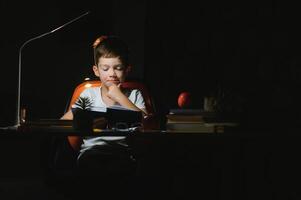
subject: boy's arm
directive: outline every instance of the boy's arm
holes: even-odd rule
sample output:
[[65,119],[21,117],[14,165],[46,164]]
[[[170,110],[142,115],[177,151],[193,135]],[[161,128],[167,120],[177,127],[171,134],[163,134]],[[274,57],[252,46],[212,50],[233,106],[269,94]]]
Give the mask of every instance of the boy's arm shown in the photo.
[[147,115],[147,111],[144,109],[140,109],[128,99],[128,97],[123,94],[118,86],[114,84],[110,85],[112,86],[109,86],[108,94],[107,94],[109,98],[110,98],[121,105],[122,106],[129,109],[137,111],[143,111],[141,112],[145,115]]
[[71,109],[63,115],[60,119],[67,120],[73,120],[73,114]]

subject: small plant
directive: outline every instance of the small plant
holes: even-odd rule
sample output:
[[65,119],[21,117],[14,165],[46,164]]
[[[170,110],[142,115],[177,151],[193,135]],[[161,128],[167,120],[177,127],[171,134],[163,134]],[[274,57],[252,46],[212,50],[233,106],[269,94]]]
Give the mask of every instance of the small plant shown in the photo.
[[88,97],[79,97],[77,101],[75,102],[76,108],[72,110],[73,112],[74,117],[73,120],[73,128],[80,131],[87,132],[88,130],[88,132],[92,131],[93,123],[93,118],[91,114],[87,111],[90,111],[92,106],[92,100]]
[[79,97],[77,101],[76,100],[75,104],[79,109],[86,110],[91,110],[91,108],[93,101],[88,97]]

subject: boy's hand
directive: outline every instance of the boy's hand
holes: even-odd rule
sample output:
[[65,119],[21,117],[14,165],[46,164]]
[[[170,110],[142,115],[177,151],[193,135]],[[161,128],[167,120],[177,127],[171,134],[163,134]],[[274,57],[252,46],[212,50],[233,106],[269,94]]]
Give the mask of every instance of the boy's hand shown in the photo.
[[126,108],[137,111],[142,111],[143,113],[147,113],[147,112],[142,110],[135,106],[121,90],[120,88],[121,84],[122,83],[117,84],[111,83],[107,84],[106,85],[108,89],[107,96],[107,97],[111,99],[120,105]]
[[124,95],[120,89],[120,85],[122,84],[115,85],[117,84],[112,84],[108,85],[108,91],[107,95],[110,99],[114,100],[114,101],[119,103],[120,99],[123,98]]

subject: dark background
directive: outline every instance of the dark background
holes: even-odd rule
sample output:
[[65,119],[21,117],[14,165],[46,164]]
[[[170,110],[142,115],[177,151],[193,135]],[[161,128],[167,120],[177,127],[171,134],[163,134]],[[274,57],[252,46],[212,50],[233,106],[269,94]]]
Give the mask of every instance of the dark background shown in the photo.
[[1,34],[0,47],[1,54],[0,81],[0,126],[13,125],[15,121],[18,67],[18,50],[26,40],[53,29],[86,12],[91,11],[89,15],[70,25],[48,36],[30,43],[22,51],[22,106],[27,108],[29,118],[59,118],[62,114],[75,86],[87,77],[94,78],[91,68],[93,61],[91,44],[98,35],[113,34],[121,37],[130,45],[133,71],[129,79],[141,80],[147,85],[155,101],[159,115],[164,116],[170,108],[177,108],[177,97],[181,91],[191,91],[194,108],[203,108],[203,97],[210,95],[216,96],[219,100],[220,109],[226,118],[238,118],[246,128],[297,127],[300,120],[299,90],[301,73],[299,28],[300,14],[296,5],[281,1],[268,1],[236,3],[228,2],[164,1],[95,1],[88,0],[80,2],[52,1],[21,1],[1,0],[0,9]]
[[[91,45],[98,35],[111,34],[120,36],[130,45],[133,71],[129,78],[143,81],[149,88],[154,98],[159,116],[163,117],[169,109],[177,107],[177,97],[181,91],[191,91],[194,108],[203,108],[203,97],[213,95],[219,99],[219,111],[224,119],[238,119],[246,129],[235,135],[227,134],[146,134],[136,138],[137,152],[141,148],[145,150],[144,158],[149,167],[149,177],[156,175],[172,182],[165,185],[161,181],[149,182],[147,178],[138,188],[150,185],[150,196],[162,194],[154,192],[154,186],[162,184],[169,197],[182,196],[188,198],[196,195],[208,199],[300,199],[300,149],[298,131],[289,131],[300,124],[300,100],[301,70],[299,28],[301,15],[297,3],[293,4],[283,1],[240,2],[180,1],[139,0],[135,1],[58,1],[32,1],[0,0],[0,95],[0,127],[13,125],[15,121],[18,74],[18,49],[28,39],[51,30],[84,13],[89,9],[89,15],[53,34],[32,42],[23,49],[22,104],[28,111],[28,117],[33,119],[61,117],[74,88],[87,77],[94,78],[91,68],[93,61]],[[0,196],[18,199],[26,197],[30,199],[65,199],[58,193],[41,183],[53,174],[43,171],[53,164],[51,151],[49,138],[41,133],[31,135],[19,134],[0,134],[1,138]],[[63,176],[59,185],[66,189],[69,179]],[[244,131],[252,129],[272,129],[277,131]],[[153,165],[160,166],[161,174],[157,175]],[[70,185],[71,191],[78,191]]]

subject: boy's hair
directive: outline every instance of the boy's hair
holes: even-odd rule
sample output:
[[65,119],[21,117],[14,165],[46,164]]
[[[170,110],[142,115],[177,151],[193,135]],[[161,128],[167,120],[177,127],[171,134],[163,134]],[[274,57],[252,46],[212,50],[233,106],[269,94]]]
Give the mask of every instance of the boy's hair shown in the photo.
[[94,56],[94,60],[96,67],[100,58],[102,57],[109,58],[113,58],[118,57],[121,61],[124,66],[124,67],[128,67],[129,63],[129,50],[127,44],[122,40],[118,37],[114,36],[101,36],[95,40],[93,44]]

